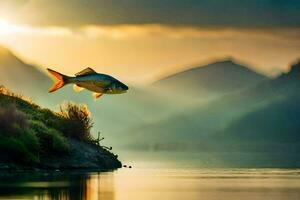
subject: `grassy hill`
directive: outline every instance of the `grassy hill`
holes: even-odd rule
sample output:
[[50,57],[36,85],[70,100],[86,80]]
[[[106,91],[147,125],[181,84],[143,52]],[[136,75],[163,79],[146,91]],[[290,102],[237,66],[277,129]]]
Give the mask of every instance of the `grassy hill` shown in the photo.
[[26,168],[55,169],[89,169],[106,170],[121,167],[121,163],[117,160],[117,156],[113,154],[103,147],[96,144],[91,134],[90,130],[93,124],[86,106],[82,105],[68,104],[62,105],[60,113],[55,113],[48,109],[44,109],[20,96],[13,93],[1,86],[0,91],[0,168]]

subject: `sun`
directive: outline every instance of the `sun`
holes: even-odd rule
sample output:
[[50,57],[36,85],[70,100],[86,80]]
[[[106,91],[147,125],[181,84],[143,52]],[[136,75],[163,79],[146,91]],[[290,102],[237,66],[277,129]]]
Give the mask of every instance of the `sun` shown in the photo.
[[12,33],[20,31],[19,30],[18,26],[14,25],[10,23],[6,20],[2,19],[0,19],[0,34],[7,34]]

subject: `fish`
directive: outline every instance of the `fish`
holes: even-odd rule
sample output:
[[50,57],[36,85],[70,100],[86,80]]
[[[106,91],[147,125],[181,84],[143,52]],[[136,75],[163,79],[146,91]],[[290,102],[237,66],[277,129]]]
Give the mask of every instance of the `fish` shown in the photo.
[[55,92],[59,89],[68,84],[74,84],[73,88],[76,92],[80,92],[84,89],[86,89],[93,92],[94,99],[98,99],[105,94],[119,94],[126,93],[129,89],[129,87],[120,81],[110,75],[98,73],[94,70],[89,67],[77,73],[76,73],[74,77],[68,76],[60,73],[54,70],[47,68],[47,70],[53,77],[54,83],[50,89],[49,88],[49,93]]

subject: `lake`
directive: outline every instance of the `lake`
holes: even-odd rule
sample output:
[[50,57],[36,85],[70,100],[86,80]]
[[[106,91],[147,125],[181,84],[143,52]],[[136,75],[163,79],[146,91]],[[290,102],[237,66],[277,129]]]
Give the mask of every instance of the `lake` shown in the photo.
[[190,200],[198,199],[209,200],[264,200],[268,199],[277,200],[296,200],[300,199],[300,169],[280,169],[262,168],[258,169],[238,168],[212,168],[198,167],[194,165],[176,165],[176,161],[168,162],[164,160],[145,160],[141,159],[136,161],[131,160],[128,164],[133,165],[133,169],[123,168],[112,172],[94,173],[81,173],[77,172],[69,173],[58,172],[48,173],[20,173],[2,174],[0,177],[0,199],[34,199],[49,200],[47,199],[75,200],[79,199],[90,200],[104,199],[111,200],[139,200],[143,199],[150,200],[156,199],[173,200],[181,199]]

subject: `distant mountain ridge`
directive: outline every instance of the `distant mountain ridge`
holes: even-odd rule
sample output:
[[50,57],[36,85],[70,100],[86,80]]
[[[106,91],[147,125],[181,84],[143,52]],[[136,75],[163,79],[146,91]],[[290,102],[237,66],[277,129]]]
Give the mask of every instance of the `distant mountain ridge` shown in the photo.
[[47,91],[47,89],[51,83],[51,80],[43,73],[36,66],[25,63],[12,53],[11,51],[4,47],[0,46],[0,85],[4,85],[14,91],[17,92],[28,95],[32,94],[32,92],[38,92]]
[[165,88],[176,91],[181,92],[188,93],[195,92],[203,90],[207,92],[214,93],[219,93],[223,94],[229,92],[233,92],[247,88],[269,78],[252,70],[248,67],[241,65],[230,59],[212,63],[207,65],[196,67],[180,72],[170,75],[157,81],[152,84],[154,87]]
[[[298,121],[300,117],[300,61],[292,65],[289,73],[283,74],[277,78],[265,84],[263,88],[259,89],[266,93],[268,91],[277,94],[280,98],[268,105],[252,112],[246,115],[234,122],[224,131],[227,135],[239,138],[255,138],[259,141],[267,140],[273,140],[277,142],[281,142],[300,143],[300,125]],[[252,130],[254,123],[255,125],[255,131]],[[296,148],[300,148],[300,146]]]
[[[129,130],[127,134],[136,133],[135,138],[130,140],[141,143],[141,141],[153,141],[152,145],[163,146],[172,143],[195,144],[197,148],[202,150],[206,149],[215,150],[217,149],[222,151],[226,150],[231,151],[231,147],[240,150],[249,148],[254,151],[256,142],[260,142],[260,146],[257,149],[268,151],[273,149],[268,149],[267,146],[274,145],[278,145],[288,151],[300,151],[300,125],[298,121],[300,117],[300,64],[299,62],[291,66],[291,71],[274,79],[268,79],[243,91],[232,94],[227,94],[220,98],[203,105],[196,106],[169,117],[156,123],[148,124]],[[220,147],[228,142],[233,146],[222,149]],[[289,144],[283,142],[291,143],[295,146],[289,149]],[[150,142],[143,142],[145,144]]]

